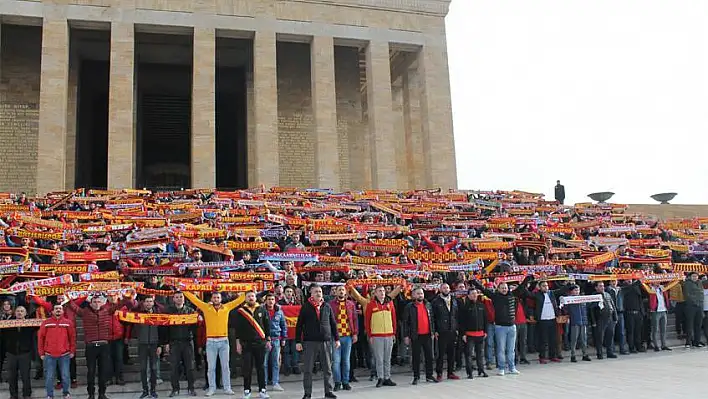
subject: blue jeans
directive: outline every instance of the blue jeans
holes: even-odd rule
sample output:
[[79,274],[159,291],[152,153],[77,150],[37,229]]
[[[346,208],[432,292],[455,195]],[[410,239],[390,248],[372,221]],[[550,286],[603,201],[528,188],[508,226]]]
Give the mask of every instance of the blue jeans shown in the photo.
[[266,374],[266,378],[268,378],[269,366],[271,364],[272,382],[273,385],[279,384],[280,360],[280,339],[275,339],[271,338],[271,347],[270,351],[265,351],[264,366]]
[[[620,353],[621,352],[623,353],[628,352],[626,336],[625,323],[624,313],[618,313],[618,321],[615,326],[615,335],[619,342]],[[614,348],[614,341],[612,344]]]
[[296,349],[296,341],[288,339],[284,347],[284,354],[283,365],[286,370],[291,371],[298,366],[299,362],[299,353]]
[[217,356],[220,360],[222,376],[223,389],[227,391],[231,390],[230,369],[229,370],[230,348],[228,340],[227,338],[215,340],[207,338],[206,349],[208,368],[207,374],[210,391],[215,391],[217,385],[216,382],[216,370]]
[[334,380],[335,383],[339,383],[348,384],[350,377],[350,360],[352,345],[352,336],[344,336],[340,338],[340,347],[336,349],[335,345],[332,345],[333,351],[333,363],[332,368]]
[[497,350],[497,370],[504,370],[506,365],[509,371],[515,369],[515,356],[516,334],[516,325],[506,326],[495,325],[495,334]]
[[54,357],[47,355],[45,355],[43,363],[45,378],[45,385],[47,397],[52,398],[54,397],[55,373],[57,366],[59,367],[62,386],[62,392],[64,396],[68,395],[70,392],[70,356],[66,355],[58,357]]
[[491,324],[487,326],[487,334],[486,363],[491,364],[494,357],[495,351],[496,342],[495,335],[495,325]]

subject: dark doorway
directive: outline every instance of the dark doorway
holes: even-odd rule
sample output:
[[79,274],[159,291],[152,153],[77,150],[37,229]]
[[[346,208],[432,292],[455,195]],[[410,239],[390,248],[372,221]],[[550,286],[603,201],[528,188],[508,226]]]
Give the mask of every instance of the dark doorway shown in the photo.
[[138,73],[137,124],[137,167],[138,186],[156,190],[170,190],[190,187],[191,131],[191,87],[192,73],[190,65],[153,64],[140,64]]
[[79,71],[77,106],[75,187],[101,189],[105,189],[107,185],[108,124],[109,102],[108,88],[109,84],[109,63],[105,61],[84,60],[80,62]]
[[216,186],[222,190],[234,190],[248,187],[247,138],[246,83],[245,68],[239,67],[218,67],[216,73]]

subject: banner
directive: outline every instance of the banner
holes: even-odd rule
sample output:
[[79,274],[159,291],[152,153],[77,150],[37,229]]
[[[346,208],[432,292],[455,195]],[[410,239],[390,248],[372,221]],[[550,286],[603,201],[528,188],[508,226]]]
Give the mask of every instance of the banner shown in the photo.
[[297,321],[300,313],[301,305],[281,305],[280,308],[283,312],[286,320],[287,330],[287,339],[291,340],[295,339],[296,327]]
[[51,287],[53,286],[71,284],[73,281],[71,275],[64,275],[45,279],[29,281],[13,284],[9,289],[10,292],[15,293],[26,291],[30,291],[36,287]]
[[566,305],[571,305],[585,303],[590,303],[599,302],[600,309],[604,308],[604,305],[602,295],[598,294],[593,295],[588,295],[566,296],[560,296],[560,302],[559,307],[563,307]]
[[263,260],[283,262],[291,261],[296,262],[314,262],[318,261],[318,256],[314,254],[302,252],[265,252],[259,256],[259,260]]
[[124,311],[117,311],[116,314],[121,321],[133,324],[140,324],[157,326],[186,325],[196,324],[198,321],[198,313],[184,314],[167,314],[143,313]]
[[0,321],[0,329],[10,328],[29,327],[40,327],[44,320],[45,319],[20,319],[22,320],[14,319],[4,320]]

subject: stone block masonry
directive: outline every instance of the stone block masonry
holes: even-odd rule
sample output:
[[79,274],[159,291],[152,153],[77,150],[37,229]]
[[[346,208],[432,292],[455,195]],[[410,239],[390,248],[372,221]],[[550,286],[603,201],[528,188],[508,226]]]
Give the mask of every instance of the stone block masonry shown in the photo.
[[[444,20],[450,0],[114,0],[7,0],[0,2],[2,48],[0,62],[0,191],[43,193],[75,189],[75,175],[81,163],[77,161],[78,90],[82,59],[76,48],[68,49],[73,29],[110,29],[110,80],[109,84],[107,174],[104,181],[112,188],[135,186],[142,157],[137,146],[139,110],[136,39],[145,32],[191,36],[193,49],[191,59],[176,60],[197,67],[192,79],[191,153],[188,165],[192,186],[212,186],[217,180],[215,159],[215,69],[220,61],[213,59],[218,39],[226,37],[250,40],[252,50],[246,62],[247,186],[330,187],[336,189],[409,189],[429,187],[456,188],[456,173]],[[399,52],[408,52],[415,67],[402,77]]]

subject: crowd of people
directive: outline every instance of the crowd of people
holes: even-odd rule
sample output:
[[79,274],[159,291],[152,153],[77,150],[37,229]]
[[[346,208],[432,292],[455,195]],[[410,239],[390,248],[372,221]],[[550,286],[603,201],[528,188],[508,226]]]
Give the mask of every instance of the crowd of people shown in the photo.
[[325,398],[336,398],[336,392],[352,390],[356,368],[367,368],[377,388],[397,385],[392,376],[392,364],[411,368],[413,385],[476,377],[515,374],[538,352],[538,363],[562,362],[567,351],[572,362],[610,359],[648,351],[668,351],[666,328],[668,312],[675,313],[676,330],[688,349],[708,342],[707,257],[708,218],[660,221],[648,215],[629,214],[620,204],[562,204],[563,200],[546,201],[542,195],[523,192],[366,191],[343,193],[263,187],[241,191],[187,190],[154,193],[143,190],[78,190],[33,198],[0,193],[0,224],[5,246],[0,247],[0,370],[5,369],[11,398],[31,398],[30,370],[34,364],[36,379],[44,379],[48,399],[60,388],[65,399],[77,385],[76,361],[78,329],[83,332],[89,399],[105,399],[108,384],[124,385],[123,368],[131,362],[129,346],[136,345],[144,398],[156,398],[162,363],[170,363],[171,398],[179,395],[185,379],[187,396],[197,396],[196,372],[204,369],[206,397],[220,389],[233,396],[231,382],[240,368],[244,399],[281,391],[280,375],[302,374],[304,399],[312,398],[313,374],[323,373]]

